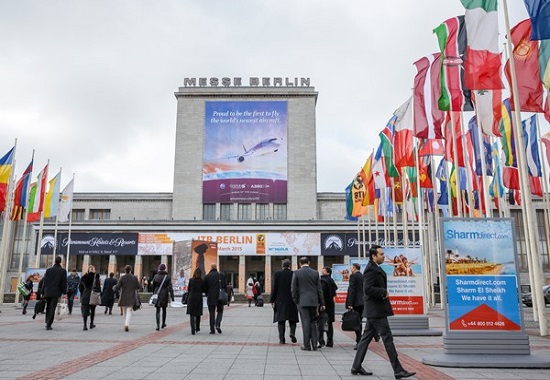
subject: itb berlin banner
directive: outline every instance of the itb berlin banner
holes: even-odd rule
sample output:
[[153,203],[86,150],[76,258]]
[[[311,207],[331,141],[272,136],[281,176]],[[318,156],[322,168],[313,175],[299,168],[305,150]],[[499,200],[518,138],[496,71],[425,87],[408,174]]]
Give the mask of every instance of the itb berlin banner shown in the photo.
[[[390,295],[390,301],[393,310],[396,315],[420,315],[424,314],[424,284],[422,251],[418,248],[395,248],[384,248],[386,260],[380,267],[387,273],[388,288],[387,288]],[[353,263],[358,263],[361,267],[362,274],[368,263],[368,259],[355,259],[351,258],[350,264],[334,264],[332,268],[334,273],[332,275],[338,287],[336,299],[336,303],[345,303],[346,296],[349,284],[349,277],[351,273],[351,267]]]
[[447,322],[447,331],[518,331],[522,329],[521,303],[519,298],[514,233],[513,219],[468,219],[444,218],[442,222],[442,251],[444,255],[442,273],[445,273],[448,297]]

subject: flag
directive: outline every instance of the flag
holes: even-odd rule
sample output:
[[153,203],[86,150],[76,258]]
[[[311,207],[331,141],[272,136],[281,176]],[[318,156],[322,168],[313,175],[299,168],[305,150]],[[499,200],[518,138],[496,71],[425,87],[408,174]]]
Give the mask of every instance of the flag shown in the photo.
[[21,220],[23,217],[23,212],[27,205],[27,200],[29,185],[31,178],[33,167],[33,160],[31,160],[30,164],[29,164],[19,180],[17,181],[16,186],[14,192],[14,206],[12,210],[11,220]]
[[541,40],[550,39],[550,0],[524,0],[533,28],[531,35],[531,40]]
[[507,188],[512,190],[518,190],[520,189],[518,168],[514,167],[506,166],[503,169],[503,185]]
[[445,145],[443,139],[421,139],[420,146],[418,150],[418,156],[421,157],[437,155],[441,155],[441,156],[445,154]]
[[[517,83],[518,94],[512,94],[511,98],[518,97],[521,111],[534,112],[543,112],[543,89],[540,80],[539,65],[538,42],[529,40],[531,27],[530,20],[526,19],[511,29],[511,42],[514,46],[513,53]],[[512,87],[510,61],[508,61],[505,66],[505,71],[510,87]],[[511,109],[514,110],[514,101],[511,99]]]
[[382,145],[379,145],[373,161],[372,169],[372,173],[374,181],[374,185],[375,189],[384,189],[390,186],[389,178],[386,172],[384,158],[383,154]]
[[4,211],[6,207],[8,196],[8,188],[11,175],[13,167],[13,162],[15,146],[0,159],[0,212]]
[[[457,162],[458,166],[462,167],[466,166],[464,155],[465,148],[461,128],[461,112],[448,111],[445,120],[445,144],[446,142],[445,157],[446,161],[454,163],[454,143],[456,140]],[[453,127],[454,129],[454,136],[453,133]]]
[[442,158],[438,167],[436,171],[436,175],[439,180],[440,184],[439,196],[437,204],[442,205],[449,205],[448,199],[447,180],[447,174],[446,161]]
[[357,219],[354,215],[353,217],[353,211],[354,205],[352,192],[351,190],[353,186],[354,180],[352,180],[345,190],[346,200],[346,219],[354,221],[358,220]]
[[445,114],[439,109],[437,104],[440,91],[440,80],[441,54],[437,53],[422,58],[414,63],[417,69],[417,73],[414,79],[414,87],[413,91],[414,101],[414,135],[419,138],[444,138],[441,129]]
[[363,205],[364,198],[366,193],[366,185],[364,177],[363,170],[362,170],[356,175],[351,189],[351,193],[353,205],[351,216],[356,217],[362,216],[367,214],[367,207]]
[[505,191],[504,187],[502,183],[502,179],[499,159],[498,158],[498,144],[495,142],[492,147],[492,154],[494,166],[494,175],[491,183],[489,189],[489,194],[493,199],[498,210],[499,206],[499,200],[503,198]]
[[512,125],[512,121],[510,105],[510,99],[505,99],[502,106],[502,116],[501,120],[499,124],[501,139],[502,149],[505,155],[505,166],[517,167],[516,155],[515,150],[515,139],[513,130]]
[[45,195],[44,206],[44,218],[48,218],[55,217],[57,213],[59,201],[60,188],[60,184],[61,170],[56,176],[49,181],[49,186],[48,190]]
[[526,154],[526,159],[528,168],[529,176],[538,177],[542,177],[542,172],[540,160],[539,150],[537,140],[537,122],[536,115],[532,115],[528,120],[522,121],[523,134],[525,146]]
[[490,136],[500,136],[499,129],[499,122],[502,116],[502,90],[498,89],[499,90],[477,90],[473,91],[473,99],[476,110],[476,114],[479,120],[479,124],[484,134]]
[[548,165],[550,166],[550,132],[547,132],[542,136],[541,141],[544,145],[545,147],[545,151]]
[[371,153],[364,165],[362,172],[364,176],[365,180],[366,187],[366,191],[365,195],[363,199],[363,206],[374,205],[375,194],[374,181],[372,173],[373,157],[373,153]]
[[498,17],[497,10],[498,0],[460,0],[466,10],[465,15],[465,21],[467,33],[467,45],[465,64],[465,87],[471,90],[486,89],[503,89],[503,84],[500,77],[501,65],[501,56],[499,48],[498,31]]
[[398,169],[405,167],[411,167],[415,166],[413,136],[413,115],[412,110],[411,97],[393,113],[396,118],[394,126],[394,135],[393,154],[395,167]]
[[440,90],[440,95],[438,101],[438,109],[448,111],[448,110],[459,111],[473,111],[471,96],[471,91],[463,86],[464,79],[463,70],[463,66],[467,42],[466,30],[464,20],[464,16],[457,16],[447,20],[433,30],[437,37],[441,53]]
[[539,73],[541,81],[546,89],[549,90],[550,88],[550,40],[541,40],[539,48]]
[[399,173],[396,167],[395,167],[393,155],[394,149],[394,125],[397,119],[396,115],[392,117],[388,122],[385,127],[379,134],[380,139],[384,157],[386,172],[389,177],[395,177],[399,176]]
[[469,122],[469,128],[468,132],[473,146],[473,152],[475,160],[475,174],[478,176],[482,176],[483,172],[483,168],[485,168],[486,175],[491,176],[493,175],[492,168],[492,164],[491,145],[489,140],[486,135],[482,137],[482,143],[484,145],[480,149],[479,143],[478,128],[476,120],[477,120],[475,115]]
[[45,191],[47,179],[48,165],[46,165],[43,170],[39,173],[37,177],[37,181],[31,184],[31,188],[29,196],[29,203],[27,211],[27,222],[35,222],[40,220],[40,215],[43,210],[44,204]]
[[58,214],[57,218],[58,222],[68,222],[70,218],[70,214],[71,212],[73,199],[74,179],[71,180],[62,191],[58,209]]
[[419,162],[419,182],[420,188],[429,189],[433,189],[433,185],[431,177],[432,170],[431,167],[431,162],[428,160],[427,164],[424,159],[420,159]]

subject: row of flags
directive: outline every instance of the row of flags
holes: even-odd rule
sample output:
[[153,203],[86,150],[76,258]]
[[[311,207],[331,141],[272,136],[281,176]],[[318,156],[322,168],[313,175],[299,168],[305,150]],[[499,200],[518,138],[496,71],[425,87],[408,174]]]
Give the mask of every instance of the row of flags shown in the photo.
[[74,181],[72,179],[62,192],[60,191],[61,175],[61,171],[47,182],[48,172],[48,163],[37,176],[36,181],[31,182],[33,171],[34,156],[29,164],[16,183],[13,192],[12,203],[8,205],[9,195],[9,184],[13,168],[15,147],[12,147],[0,160],[0,213],[10,212],[10,219],[13,221],[22,220],[26,210],[27,222],[35,222],[39,221],[42,213],[45,218],[52,218],[56,217],[58,222],[69,222],[72,205]]
[[[440,51],[420,59],[414,63],[417,73],[414,79],[413,96],[395,111],[386,126],[380,133],[380,146],[369,157],[363,167],[346,189],[348,218],[352,219],[368,213],[368,207],[373,205],[379,220],[395,212],[400,205],[410,221],[418,217],[418,197],[423,197],[428,211],[434,210],[437,205],[442,206],[444,214],[449,205],[453,214],[458,214],[457,198],[463,200],[463,212],[472,209],[485,212],[485,191],[492,198],[497,208],[507,189],[509,201],[519,204],[519,178],[513,122],[514,96],[518,97],[519,111],[542,113],[550,123],[549,95],[550,85],[550,0],[524,0],[530,17],[513,27],[510,32],[513,54],[504,67],[506,77],[512,89],[511,66],[515,66],[518,92],[503,100],[502,55],[499,50],[497,0],[461,0],[466,14],[448,19],[434,29]],[[521,122],[529,176],[530,190],[533,195],[542,196],[542,171],[539,153],[537,115]],[[463,111],[475,111],[475,116],[469,120],[467,131],[463,133]],[[550,166],[550,133],[540,139],[546,147],[547,158]],[[436,171],[432,174],[433,156],[442,156]],[[493,177],[489,185],[483,184],[483,176]],[[504,158],[501,166],[499,151]],[[435,194],[438,181],[439,195]]]

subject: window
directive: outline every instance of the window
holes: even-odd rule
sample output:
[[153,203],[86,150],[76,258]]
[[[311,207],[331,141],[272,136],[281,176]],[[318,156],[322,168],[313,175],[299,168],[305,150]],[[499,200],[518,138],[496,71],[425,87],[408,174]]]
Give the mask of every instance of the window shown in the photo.
[[215,220],[216,218],[216,204],[203,204],[203,220]]
[[110,213],[111,213],[110,209],[91,209],[90,212],[90,219],[93,220],[109,220],[110,218]]
[[220,207],[220,220],[231,220],[231,208],[232,204],[221,204]]
[[287,205],[285,204],[274,204],[273,219],[276,220],[286,220],[287,218]]
[[256,220],[267,220],[269,216],[269,204],[256,204]]
[[237,215],[238,220],[251,220],[251,204],[238,204],[238,217]]
[[85,210],[83,209],[73,209],[72,212],[72,221],[81,221],[85,220]]

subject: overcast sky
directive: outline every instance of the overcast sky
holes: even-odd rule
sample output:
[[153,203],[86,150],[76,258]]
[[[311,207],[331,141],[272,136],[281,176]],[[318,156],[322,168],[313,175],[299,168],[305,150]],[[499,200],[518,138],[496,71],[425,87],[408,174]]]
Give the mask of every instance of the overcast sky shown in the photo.
[[[172,192],[175,142],[176,102],[174,95],[186,77],[241,77],[247,81],[249,77],[308,77],[319,94],[316,111],[318,192],[342,192],[379,142],[378,134],[396,109],[410,96],[415,70],[412,62],[439,49],[432,29],[448,18],[465,13],[459,0],[390,0],[381,2],[328,0],[300,0],[90,1],[37,1],[4,1],[0,3],[0,156],[8,152],[17,137],[16,175],[20,176],[35,149],[35,175],[50,161],[50,178],[63,168],[62,188],[76,173],[75,192]],[[509,0],[512,26],[528,16],[522,0]],[[501,38],[505,34],[501,8]]]

